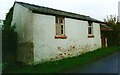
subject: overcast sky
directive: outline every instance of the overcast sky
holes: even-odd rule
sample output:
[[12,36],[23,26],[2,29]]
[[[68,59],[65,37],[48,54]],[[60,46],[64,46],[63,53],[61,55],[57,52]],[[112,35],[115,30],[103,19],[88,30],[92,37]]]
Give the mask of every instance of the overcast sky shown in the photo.
[[[90,16],[99,20],[100,20],[104,21],[102,20],[108,16],[106,15],[117,15],[118,13],[118,3],[120,0],[17,0],[15,1],[19,1],[28,3],[35,4],[41,6],[49,7],[52,8],[66,11],[80,14],[88,16]],[[5,16],[6,14],[13,5],[15,0],[4,0],[0,0],[0,19],[5,19]]]

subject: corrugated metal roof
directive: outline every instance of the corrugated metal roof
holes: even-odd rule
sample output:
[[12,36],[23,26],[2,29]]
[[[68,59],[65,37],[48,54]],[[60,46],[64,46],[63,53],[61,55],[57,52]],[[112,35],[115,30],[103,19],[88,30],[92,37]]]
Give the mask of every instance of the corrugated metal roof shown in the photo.
[[104,23],[104,22],[97,20],[88,16],[78,14],[64,11],[51,8],[40,6],[32,4],[25,3],[21,2],[14,2],[17,3],[31,10],[35,13],[49,14],[52,15],[58,16],[62,16],[72,18],[78,19],[82,20],[95,22],[100,23]]

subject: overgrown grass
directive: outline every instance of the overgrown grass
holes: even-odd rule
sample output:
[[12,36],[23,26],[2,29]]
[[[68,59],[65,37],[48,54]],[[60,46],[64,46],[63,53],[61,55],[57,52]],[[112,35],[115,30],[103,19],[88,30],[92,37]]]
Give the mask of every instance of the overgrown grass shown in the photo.
[[61,60],[55,61],[46,62],[44,63],[32,66],[27,66],[23,65],[25,66],[20,65],[16,64],[18,65],[12,64],[8,64],[8,65],[5,69],[7,70],[3,70],[3,72],[8,73],[58,73],[62,72],[76,68],[77,68],[78,65],[79,67],[86,64],[98,59],[105,56],[118,51],[119,49],[120,51],[120,47],[118,46],[113,46],[115,47],[104,48],[98,49],[92,52],[89,52],[85,54],[75,57],[66,58]]

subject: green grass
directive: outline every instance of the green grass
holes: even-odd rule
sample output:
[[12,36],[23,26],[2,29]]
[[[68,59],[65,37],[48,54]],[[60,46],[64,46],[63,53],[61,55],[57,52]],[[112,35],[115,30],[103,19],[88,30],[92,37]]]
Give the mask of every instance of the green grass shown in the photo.
[[120,47],[118,46],[113,46],[115,47],[111,47],[98,49],[92,52],[89,52],[85,54],[75,57],[66,58],[61,60],[55,61],[46,62],[44,63],[32,66],[19,65],[17,64],[18,65],[12,64],[8,64],[6,68],[5,66],[5,70],[3,70],[3,72],[18,73],[58,73],[70,70],[78,67],[79,65],[79,67],[89,63],[91,62],[99,59],[110,54],[118,51],[119,49],[120,51]]

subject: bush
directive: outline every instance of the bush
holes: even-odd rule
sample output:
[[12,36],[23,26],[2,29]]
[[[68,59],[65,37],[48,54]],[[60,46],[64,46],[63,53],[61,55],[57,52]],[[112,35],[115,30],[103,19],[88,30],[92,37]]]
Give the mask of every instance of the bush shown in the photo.
[[105,23],[113,29],[111,32],[107,32],[108,41],[108,45],[111,46],[116,45],[120,45],[120,23],[118,19],[117,20],[116,16],[110,15],[111,16],[106,18],[108,19],[105,19]]
[[6,20],[5,18],[4,23],[2,27],[2,49],[3,51],[16,50],[17,46],[16,43],[17,45],[17,33],[13,30],[15,29],[15,25],[11,26],[12,19],[13,15],[13,6],[9,11],[6,16]]
[[13,30],[15,29],[15,25],[11,26],[12,19],[13,15],[13,6],[9,11],[9,13],[7,13],[6,18],[3,23],[2,30],[2,62],[5,63],[6,62],[7,63],[11,63],[9,62],[14,63],[12,62],[16,61],[16,57],[17,43],[17,33]]

